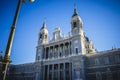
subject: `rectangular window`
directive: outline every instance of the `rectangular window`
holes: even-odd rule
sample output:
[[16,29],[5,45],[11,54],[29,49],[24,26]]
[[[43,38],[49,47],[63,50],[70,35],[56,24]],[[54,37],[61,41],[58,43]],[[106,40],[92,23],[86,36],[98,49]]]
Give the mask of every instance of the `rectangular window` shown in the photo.
[[78,48],[76,48],[76,54],[78,54]]

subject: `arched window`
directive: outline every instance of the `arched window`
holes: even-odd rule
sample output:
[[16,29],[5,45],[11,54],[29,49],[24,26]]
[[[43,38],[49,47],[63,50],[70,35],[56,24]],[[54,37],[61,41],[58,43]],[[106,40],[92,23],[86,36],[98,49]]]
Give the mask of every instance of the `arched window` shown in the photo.
[[73,23],[73,28],[77,27],[76,22]]
[[95,59],[95,65],[99,65],[100,64],[99,59]]
[[42,34],[41,33],[39,39],[43,38],[42,37]]

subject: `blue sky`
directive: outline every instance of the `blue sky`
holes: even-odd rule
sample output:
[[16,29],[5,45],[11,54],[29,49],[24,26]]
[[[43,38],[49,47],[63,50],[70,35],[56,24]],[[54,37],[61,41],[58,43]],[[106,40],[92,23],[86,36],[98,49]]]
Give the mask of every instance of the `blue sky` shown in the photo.
[[[25,63],[30,62],[34,62],[36,53],[36,48],[38,39],[38,35],[39,31],[42,26],[44,20],[46,17],[47,30],[48,28],[49,34],[49,39],[53,38],[52,37],[52,33],[55,27],[60,27],[65,36],[66,35],[67,35],[70,30],[71,32],[71,27],[70,23],[71,21],[71,17],[73,14],[74,4],[76,4],[77,10],[79,14],[83,21],[83,28],[87,36],[93,41],[95,49],[99,51],[108,50],[112,48],[112,46],[118,48],[120,48],[120,1],[118,0],[37,0],[33,3],[31,3],[26,0],[26,3],[22,4],[17,23],[15,35],[12,49],[11,54],[12,63],[15,64]],[[8,38],[12,24],[17,4],[18,0],[0,0],[0,47],[0,51],[3,51],[3,56],[5,51],[7,43]]]

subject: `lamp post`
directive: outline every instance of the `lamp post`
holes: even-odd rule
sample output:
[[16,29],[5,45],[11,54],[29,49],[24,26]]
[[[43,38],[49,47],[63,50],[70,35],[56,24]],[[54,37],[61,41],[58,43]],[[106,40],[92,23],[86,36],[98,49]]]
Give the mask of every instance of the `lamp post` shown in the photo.
[[[2,60],[2,75],[0,80],[5,80],[6,76],[7,68],[10,62],[11,62],[10,57],[11,50],[14,37],[16,26],[17,21],[20,9],[22,3],[26,1],[27,0],[19,0],[18,3],[17,7],[14,18],[13,23],[11,28],[11,32],[10,32],[8,41],[6,49],[5,54]],[[30,0],[28,1],[32,2],[35,0]]]

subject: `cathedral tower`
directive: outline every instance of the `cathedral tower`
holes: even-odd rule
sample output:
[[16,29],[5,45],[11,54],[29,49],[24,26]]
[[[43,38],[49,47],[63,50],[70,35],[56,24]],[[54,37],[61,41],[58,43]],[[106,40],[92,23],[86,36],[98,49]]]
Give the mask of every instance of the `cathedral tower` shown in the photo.
[[74,14],[72,15],[71,24],[72,34],[73,36],[76,35],[80,34],[83,35],[82,22],[82,20],[78,14],[76,8],[76,6],[74,6]]
[[39,38],[38,43],[40,44],[44,44],[48,43],[48,31],[46,27],[46,22],[44,21],[42,28],[40,30],[39,34]]
[[85,36],[82,26],[83,26],[83,24],[82,20],[78,14],[76,8],[76,6],[74,6],[74,14],[72,15],[71,24],[71,32],[73,37],[72,42],[72,46],[73,44],[72,48],[72,52],[76,54],[80,54],[93,53],[95,52],[94,47],[92,41],[90,41],[88,37]]
[[46,27],[46,22],[44,21],[42,28],[41,28],[39,33],[38,44],[36,48],[37,48],[36,53],[36,61],[38,61],[42,59],[44,55],[44,44],[47,44],[48,42],[48,31]]
[[76,6],[74,6],[74,12],[72,16],[71,23],[71,32],[73,37],[72,42],[72,46],[73,44],[72,48],[72,52],[75,54],[85,54],[86,52],[85,45],[84,42],[85,44],[84,40],[85,42],[84,37],[84,32],[82,28],[82,23],[83,25],[82,20],[78,14],[76,8]]

